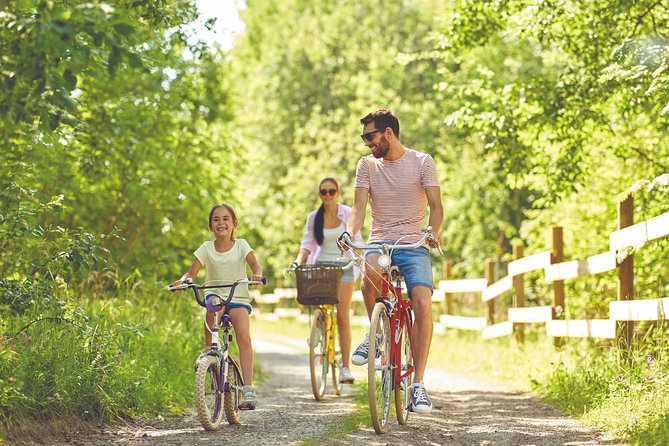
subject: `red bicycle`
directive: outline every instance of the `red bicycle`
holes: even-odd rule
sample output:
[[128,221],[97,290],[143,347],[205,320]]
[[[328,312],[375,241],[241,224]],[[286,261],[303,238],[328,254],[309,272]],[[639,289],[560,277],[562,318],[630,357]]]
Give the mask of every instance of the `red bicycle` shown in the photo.
[[341,241],[352,248],[367,251],[382,251],[378,261],[382,269],[382,286],[371,315],[369,336],[368,385],[368,394],[372,423],[377,435],[386,432],[391,402],[391,391],[394,395],[395,411],[399,425],[406,425],[411,407],[410,392],[414,370],[411,336],[413,317],[410,299],[403,296],[401,282],[403,277],[397,266],[392,265],[391,258],[393,250],[402,249],[413,249],[423,246],[427,240],[438,242],[430,227],[426,227],[420,240],[415,243],[406,245],[394,244],[355,245],[347,233],[342,235]]

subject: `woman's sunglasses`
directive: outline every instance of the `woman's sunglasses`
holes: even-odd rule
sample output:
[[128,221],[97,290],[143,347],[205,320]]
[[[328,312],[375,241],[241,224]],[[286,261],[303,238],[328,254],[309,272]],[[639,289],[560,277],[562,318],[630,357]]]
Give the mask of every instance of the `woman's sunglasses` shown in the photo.
[[337,189],[320,189],[320,191],[319,191],[321,196],[325,196],[329,194],[331,196],[333,196],[338,192]]

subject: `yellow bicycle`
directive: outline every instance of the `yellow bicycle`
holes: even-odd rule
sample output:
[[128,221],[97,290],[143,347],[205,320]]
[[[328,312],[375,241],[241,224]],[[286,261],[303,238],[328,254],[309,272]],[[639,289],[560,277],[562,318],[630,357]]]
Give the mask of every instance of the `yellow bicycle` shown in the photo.
[[332,264],[301,265],[288,270],[295,272],[297,285],[297,303],[308,306],[310,313],[309,359],[310,368],[311,386],[314,397],[317,401],[323,400],[326,390],[327,376],[330,371],[334,395],[340,395],[344,383],[339,381],[342,365],[342,357],[339,345],[337,321],[337,304],[339,300],[339,288],[340,280],[344,269],[352,268],[353,262],[343,267]]

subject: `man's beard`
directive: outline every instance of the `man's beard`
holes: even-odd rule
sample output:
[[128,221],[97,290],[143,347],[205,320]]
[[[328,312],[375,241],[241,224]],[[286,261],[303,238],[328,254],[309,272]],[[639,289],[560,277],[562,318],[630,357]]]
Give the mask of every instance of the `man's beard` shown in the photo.
[[388,153],[389,149],[389,145],[388,141],[384,137],[376,147],[372,149],[372,153],[374,157],[378,159],[383,157]]

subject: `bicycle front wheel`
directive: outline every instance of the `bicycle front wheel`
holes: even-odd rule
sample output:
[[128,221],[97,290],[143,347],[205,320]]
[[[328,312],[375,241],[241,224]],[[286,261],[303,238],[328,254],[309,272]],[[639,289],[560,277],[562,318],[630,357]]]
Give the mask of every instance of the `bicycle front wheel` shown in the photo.
[[230,357],[227,358],[227,370],[226,381],[224,387],[224,407],[226,418],[229,424],[240,424],[240,420],[241,412],[240,405],[243,399],[243,381],[240,369],[236,362]]
[[335,363],[331,367],[332,376],[333,392],[335,396],[340,396],[343,389],[343,382],[340,381],[341,373],[341,362],[337,362],[335,359]]
[[390,351],[390,328],[388,315],[385,305],[379,302],[375,306],[372,313],[369,337],[368,366],[368,396],[373,427],[378,435],[386,431],[390,408],[392,375]]
[[314,313],[311,329],[309,344],[309,351],[310,371],[312,392],[317,401],[321,401],[324,396],[326,385],[326,379],[329,365],[327,356],[326,321],[326,317],[323,310],[319,309]]
[[200,356],[196,363],[195,386],[195,406],[198,420],[205,430],[214,431],[219,427],[222,415],[222,390],[219,381],[219,373],[220,365],[218,356]]
[[399,381],[395,383],[394,395],[396,415],[399,424],[406,425],[409,417],[411,387],[413,376],[413,361],[408,326],[406,325],[411,324],[410,318],[405,318],[400,340],[400,353],[399,355],[400,363],[395,365],[399,370],[401,375],[407,375]]

